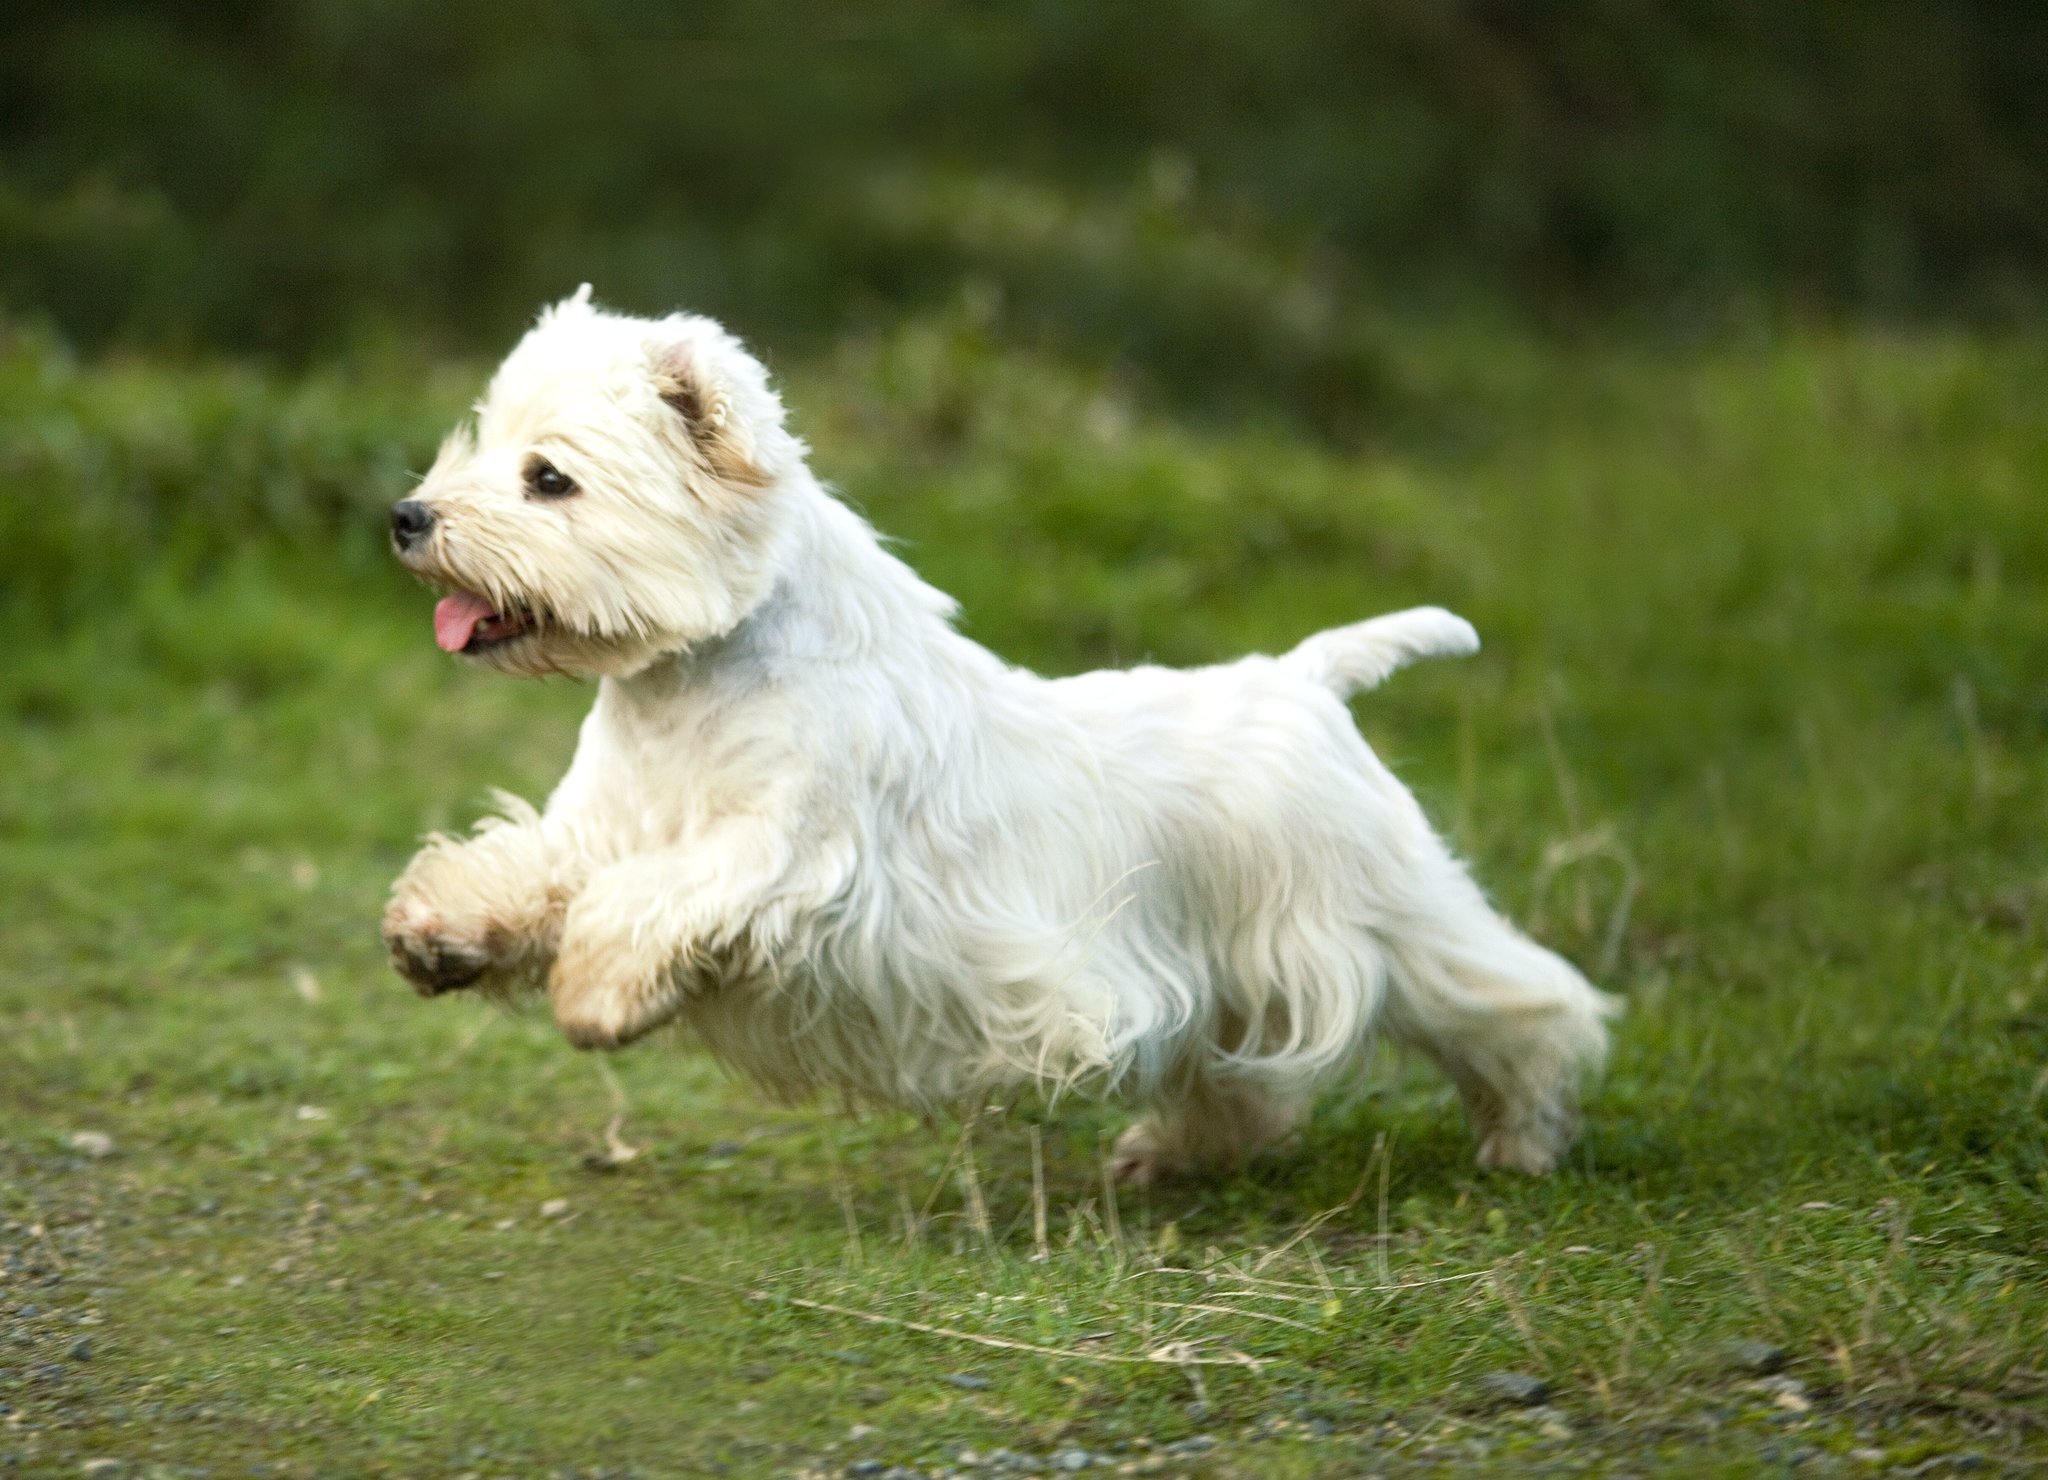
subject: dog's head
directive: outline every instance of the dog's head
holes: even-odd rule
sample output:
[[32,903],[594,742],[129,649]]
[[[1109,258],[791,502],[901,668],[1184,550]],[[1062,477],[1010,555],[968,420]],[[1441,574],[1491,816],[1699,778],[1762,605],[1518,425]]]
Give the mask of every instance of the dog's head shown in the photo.
[[717,323],[693,315],[646,321],[594,308],[587,287],[546,311],[498,369],[470,424],[450,435],[423,484],[391,511],[392,540],[401,562],[445,594],[433,613],[438,645],[499,671],[526,675],[631,673],[655,656],[729,631],[767,595],[775,576],[775,548],[804,448],[784,427],[783,410],[762,365]]

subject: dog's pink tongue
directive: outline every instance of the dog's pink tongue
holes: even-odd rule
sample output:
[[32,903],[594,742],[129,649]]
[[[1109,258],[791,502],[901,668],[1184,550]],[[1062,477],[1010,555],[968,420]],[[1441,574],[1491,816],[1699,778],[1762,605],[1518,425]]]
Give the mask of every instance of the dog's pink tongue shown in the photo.
[[434,628],[438,647],[449,652],[458,652],[467,646],[479,624],[497,613],[486,599],[473,593],[461,592],[441,599],[434,608]]

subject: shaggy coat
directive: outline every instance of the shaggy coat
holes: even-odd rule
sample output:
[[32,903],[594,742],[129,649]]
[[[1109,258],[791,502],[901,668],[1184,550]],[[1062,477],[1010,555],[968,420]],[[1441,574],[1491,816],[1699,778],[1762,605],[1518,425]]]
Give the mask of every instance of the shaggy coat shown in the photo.
[[435,614],[441,645],[507,674],[576,673],[601,679],[569,770],[541,812],[513,800],[468,838],[433,837],[397,882],[383,927],[395,966],[428,994],[466,986],[544,988],[562,1032],[578,1047],[614,1048],[679,1019],[726,1062],[785,1098],[822,1091],[929,1112],[1023,1085],[1072,1085],[1146,1107],[1116,1151],[1126,1180],[1228,1166],[1287,1135],[1317,1087],[1358,1071],[1376,1033],[1434,1058],[1459,1086],[1486,1165],[1547,1172],[1572,1138],[1576,1083],[1603,1058],[1608,1003],[1573,967],[1502,920],[1355,728],[1344,701],[1415,658],[1475,650],[1468,624],[1428,607],[1314,635],[1291,652],[1187,671],[1148,667],[1049,680],[1006,664],[953,629],[954,602],[925,583],[813,477],[760,362],[706,318],[633,319],[593,308],[586,290],[541,316],[393,523],[402,560],[446,594]]

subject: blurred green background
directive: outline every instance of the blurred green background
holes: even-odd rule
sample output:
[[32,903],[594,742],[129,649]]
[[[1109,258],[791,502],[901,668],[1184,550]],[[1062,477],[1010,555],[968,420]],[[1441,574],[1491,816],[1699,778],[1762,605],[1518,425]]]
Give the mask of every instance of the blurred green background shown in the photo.
[[[0,1474],[336,1473],[790,1475],[1076,1445],[1149,1475],[1941,1473],[2048,1461],[2048,585],[2048,8],[2037,0],[1595,3],[664,5],[305,0],[272,6],[13,2],[0,15]],[[1280,650],[1314,628],[1425,600],[1473,618],[1486,652],[1406,674],[1357,705],[1360,722],[1506,910],[1630,1003],[1572,1164],[1542,1184],[1480,1175],[1442,1080],[1388,1064],[1323,1101],[1299,1149],[1233,1177],[1105,1207],[1096,1151],[1121,1112],[1068,1105],[1042,1116],[1049,1256],[1033,1260],[1034,1166],[1019,1126],[983,1124],[977,1162],[904,1121],[775,1108],[674,1044],[600,1060],[567,1052],[544,1017],[410,999],[375,939],[383,893],[424,828],[466,825],[496,785],[539,799],[564,769],[590,689],[473,674],[433,649],[426,594],[389,558],[384,519],[538,305],[588,279],[611,306],[721,315],[771,362],[817,464],[1005,657],[1049,671]],[[818,1303],[1089,1356],[1054,1359],[832,1315]],[[1167,1337],[1262,1364],[1189,1378],[1143,1355]],[[1503,1413],[1482,1382],[1508,1368],[1550,1383],[1544,1407]],[[1728,1340],[1762,1341],[1783,1373],[1729,1362]]]
[[1481,305],[1557,322],[1611,314],[1687,330],[1782,310],[2011,313],[2036,305],[2048,242],[2048,10],[2028,0],[1864,0],[1854,5],[1787,5],[1771,0],[1613,0],[1557,5],[1451,0],[1289,6],[1243,0],[836,6],[757,0],[701,5],[460,0],[429,6],[350,0],[200,4],[16,0],[0,23],[0,293],[15,311],[48,314],[78,345],[225,346],[303,359],[372,332],[489,349],[537,302],[586,278],[634,309],[688,301],[779,347],[814,343],[949,295],[964,273],[1002,289],[1032,330],[1205,387],[1282,372],[1314,411],[1356,389],[1359,318]]

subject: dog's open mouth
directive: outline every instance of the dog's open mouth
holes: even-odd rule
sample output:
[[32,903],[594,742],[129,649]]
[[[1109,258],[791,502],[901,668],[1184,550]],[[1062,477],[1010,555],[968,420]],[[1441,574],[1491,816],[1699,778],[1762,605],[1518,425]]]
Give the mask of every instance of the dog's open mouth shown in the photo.
[[478,653],[520,637],[533,629],[536,624],[532,613],[521,607],[500,611],[487,598],[468,592],[459,591],[441,599],[434,608],[434,626],[437,645],[447,652]]

